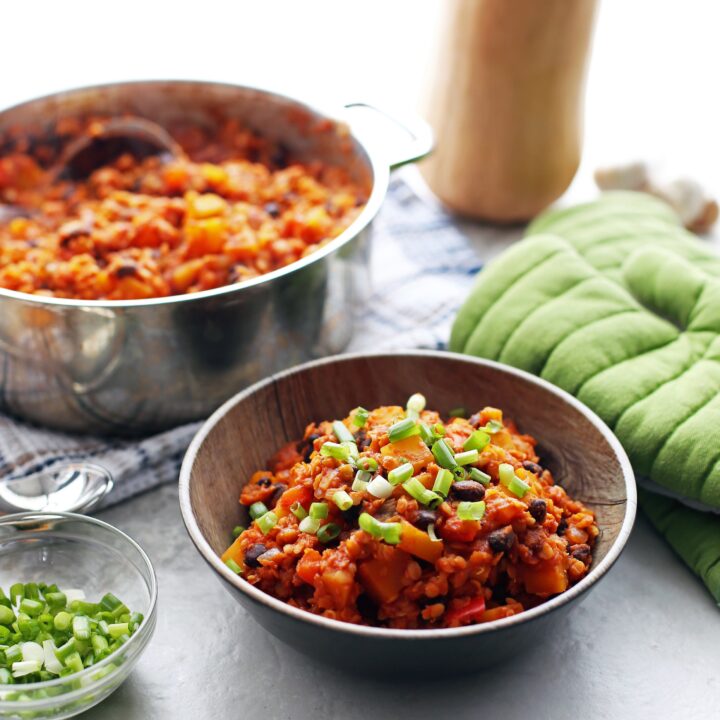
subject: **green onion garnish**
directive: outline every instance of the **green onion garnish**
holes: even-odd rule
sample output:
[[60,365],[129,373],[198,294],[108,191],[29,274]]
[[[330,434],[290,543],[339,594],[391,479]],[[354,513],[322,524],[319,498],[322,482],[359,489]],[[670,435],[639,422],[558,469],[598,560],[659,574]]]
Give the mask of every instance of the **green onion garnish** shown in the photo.
[[263,534],[265,535],[269,532],[274,528],[278,521],[277,515],[273,511],[269,511],[262,516],[256,519],[256,523]]
[[379,521],[367,513],[361,513],[358,520],[360,528],[372,536],[378,539],[382,539],[389,544],[399,544],[402,534],[402,527],[400,523],[395,523],[391,522],[385,523]]
[[463,467],[458,465],[453,468],[452,472],[456,480],[461,481],[467,479],[467,470]]
[[390,442],[396,442],[402,440],[411,436],[420,434],[420,429],[416,421],[410,418],[406,418],[390,426],[388,431],[388,435]]
[[352,418],[353,423],[356,427],[361,428],[365,426],[369,417],[369,411],[362,407],[358,407],[355,411]]
[[477,449],[472,449],[474,450],[469,450],[458,453],[455,454],[455,462],[459,465],[469,465],[478,462],[479,458],[479,453]]
[[486,506],[484,501],[478,501],[476,502],[459,502],[457,509],[457,516],[462,520],[470,520],[477,521],[482,519],[485,513]]
[[340,534],[341,528],[337,525],[333,523],[329,523],[319,528],[317,532],[317,536],[320,541],[324,543],[328,543],[334,539]]
[[503,424],[496,420],[490,420],[487,424],[480,429],[485,432],[491,434],[495,434],[503,429]]
[[507,487],[515,476],[514,469],[512,465],[508,463],[503,463],[499,465],[498,471],[499,479],[501,484]]
[[454,481],[454,476],[447,468],[441,468],[437,474],[432,490],[445,499],[448,495],[451,487]]
[[309,512],[309,516],[314,519],[323,519],[327,518],[329,509],[328,504],[324,502],[313,502],[310,506]]
[[435,530],[435,525],[436,524],[432,523],[428,525],[427,529],[427,533],[431,540],[434,542],[440,541],[440,538],[437,537]]
[[419,424],[420,434],[422,441],[430,448],[435,439],[435,435],[433,433],[431,429],[426,423],[420,422]]
[[342,447],[347,449],[348,455],[348,461],[354,462],[359,456],[359,451],[357,446],[355,442],[345,441],[341,443]]
[[347,442],[354,442],[354,438],[352,434],[345,424],[341,421],[337,420],[332,423],[333,432],[340,443]]
[[298,500],[291,505],[290,509],[294,516],[300,520],[304,519],[308,514],[308,513]]
[[299,525],[299,531],[310,534],[316,534],[320,527],[321,520],[308,516],[301,521]]
[[482,451],[490,442],[490,436],[482,430],[475,430],[467,439],[463,445],[463,449],[467,451],[472,450]]
[[466,409],[463,407],[458,407],[451,409],[448,413],[449,417],[466,418]]
[[358,470],[355,476],[354,480],[352,484],[351,489],[356,492],[362,492],[366,490],[369,483],[373,476],[370,473],[363,470]]
[[437,464],[444,468],[452,470],[457,464],[455,461],[454,454],[448,445],[445,440],[440,439],[435,442],[432,447],[432,452]]
[[[238,537],[245,531],[245,527],[240,525],[233,527],[232,533],[232,537],[236,539]],[[46,599],[47,601],[48,597],[46,594]]]
[[434,424],[432,429],[434,434],[438,437],[442,437],[446,434],[446,430],[444,425],[440,422]]
[[73,627],[73,635],[76,640],[90,640],[90,625],[87,616],[78,615],[73,618],[72,629]]
[[250,517],[254,520],[256,520],[268,512],[268,509],[264,503],[260,502],[256,502],[250,505],[249,510]]
[[528,484],[515,475],[508,485],[508,490],[517,496],[517,497],[522,498],[530,488]]
[[388,472],[388,480],[391,485],[397,485],[404,482],[410,478],[411,478],[414,472],[414,468],[412,464],[407,462]]
[[408,400],[406,406],[406,417],[413,420],[418,420],[421,412],[425,409],[426,403],[426,399],[421,393],[414,393]]
[[346,461],[350,458],[350,451],[347,445],[335,443],[329,441],[324,443],[320,449],[320,454],[326,457],[331,457],[339,460]]
[[357,460],[356,464],[359,469],[371,473],[376,472],[378,468],[378,463],[374,458],[370,457],[361,457]]
[[416,500],[422,504],[431,508],[435,508],[442,503],[443,499],[440,495],[426,488],[418,479],[413,477],[402,484],[403,488]]
[[338,490],[333,494],[332,499],[333,501],[341,511],[347,510],[354,505],[351,497],[346,491],[342,490]]
[[[242,569],[232,558],[228,558],[225,562],[226,566],[231,569],[234,573],[238,574],[242,574]],[[93,646],[95,649],[96,645],[95,638],[100,638],[103,636],[93,636]]]
[[19,609],[21,613],[25,613],[31,617],[36,617],[42,613],[44,606],[44,604],[36,600],[26,598],[20,601]]
[[7,607],[3,605],[0,605],[0,624],[4,625],[8,625],[15,621],[16,617],[12,609]]
[[491,480],[491,476],[475,467],[471,467],[469,470],[469,475],[471,479],[481,483],[486,486],[490,484]]
[[383,476],[377,475],[368,483],[367,492],[377,498],[381,499],[385,499],[392,495],[393,489],[393,485],[389,482]]

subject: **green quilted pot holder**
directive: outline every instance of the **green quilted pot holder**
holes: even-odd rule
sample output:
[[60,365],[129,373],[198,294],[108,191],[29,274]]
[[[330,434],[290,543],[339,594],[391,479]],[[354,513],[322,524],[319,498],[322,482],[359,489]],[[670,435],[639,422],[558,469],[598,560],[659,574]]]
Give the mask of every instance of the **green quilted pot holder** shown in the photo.
[[[529,228],[528,237],[486,266],[455,322],[450,349],[496,360],[528,370],[564,388],[594,409],[617,434],[638,472],[676,495],[720,509],[720,258],[681,226],[672,209],[652,197],[635,193],[610,193],[593,203],[544,214]],[[676,514],[647,512],[656,525],[707,583],[720,602],[720,551],[720,518],[684,509]],[[679,536],[687,536],[687,517],[700,516],[706,532],[715,534],[714,542],[706,544],[701,561],[680,547]],[[669,515],[686,518],[677,531],[667,528]],[[715,563],[714,574],[707,569]]]

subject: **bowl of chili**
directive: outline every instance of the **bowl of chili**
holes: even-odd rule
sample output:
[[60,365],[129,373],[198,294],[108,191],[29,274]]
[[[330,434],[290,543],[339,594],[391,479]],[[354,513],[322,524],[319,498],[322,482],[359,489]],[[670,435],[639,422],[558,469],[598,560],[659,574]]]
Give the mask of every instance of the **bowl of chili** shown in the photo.
[[612,432],[582,403],[541,379],[497,363],[442,352],[419,351],[331,358],[296,367],[246,389],[215,412],[195,437],[180,470],[180,501],[185,525],[200,554],[252,616],[273,634],[308,654],[354,671],[430,673],[473,670],[517,653],[557,626],[611,567],[624,547],[633,524],[636,505],[634,477],[628,459]]

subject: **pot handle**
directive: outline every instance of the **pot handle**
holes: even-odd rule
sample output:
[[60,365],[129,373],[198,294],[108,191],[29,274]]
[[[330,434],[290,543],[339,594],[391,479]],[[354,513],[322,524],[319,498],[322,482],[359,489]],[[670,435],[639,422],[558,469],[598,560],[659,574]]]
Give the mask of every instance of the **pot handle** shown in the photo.
[[422,119],[418,115],[398,117],[383,110],[369,103],[361,102],[354,102],[343,105],[348,112],[356,108],[362,108],[366,112],[370,112],[378,117],[386,124],[390,122],[396,129],[400,129],[410,139],[403,146],[398,148],[394,147],[389,153],[389,165],[392,170],[409,163],[417,162],[428,156],[434,148],[434,134],[432,128]]

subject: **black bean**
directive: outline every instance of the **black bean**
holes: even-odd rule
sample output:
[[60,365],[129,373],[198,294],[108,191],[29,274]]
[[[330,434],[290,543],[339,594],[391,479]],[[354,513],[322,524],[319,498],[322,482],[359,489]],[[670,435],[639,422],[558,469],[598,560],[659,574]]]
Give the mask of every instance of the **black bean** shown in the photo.
[[580,560],[585,564],[588,564],[591,556],[591,550],[589,545],[583,543],[573,546],[570,555],[574,558]]
[[356,603],[358,611],[364,619],[372,621],[377,621],[378,608],[374,601],[366,594],[362,593],[357,598]]
[[545,500],[536,497],[530,504],[528,509],[531,516],[535,519],[537,523],[542,523],[545,519],[547,511],[547,505]]
[[342,511],[342,515],[344,519],[348,524],[355,525],[362,511],[362,503],[359,504],[351,506],[351,507],[344,511]]
[[279,217],[281,212],[280,207],[277,202],[269,202],[264,205],[264,209],[271,217],[275,218]]
[[422,529],[426,529],[431,524],[435,523],[437,518],[436,512],[431,510],[421,509],[423,510],[419,510],[413,522],[414,525]]
[[488,540],[490,548],[493,552],[507,552],[513,545],[515,541],[515,534],[509,525],[508,527],[494,531],[488,536]]
[[245,553],[244,560],[244,565],[255,568],[260,566],[258,558],[266,552],[267,552],[267,547],[260,542],[249,547]]
[[277,503],[282,495],[287,489],[287,485],[283,483],[276,483],[274,487],[275,488],[272,496],[270,499],[270,501],[273,505]]
[[136,265],[132,264],[125,264],[118,267],[116,271],[116,277],[120,279],[128,277],[134,277],[138,275],[138,269]]
[[257,485],[261,487],[270,487],[272,484],[271,478],[266,476],[261,478],[257,481]]
[[507,581],[507,577],[503,575],[496,582],[492,588],[492,598],[496,603],[504,604],[506,601],[508,593]]
[[320,437],[320,435],[316,433],[311,433],[305,440],[301,441],[298,445],[298,450],[303,456],[304,462],[310,462],[312,452],[314,451],[314,441]]
[[355,441],[358,448],[361,451],[365,450],[371,443],[371,439],[365,430],[361,429],[355,434]]
[[534,462],[530,461],[523,461],[523,468],[539,476],[543,474],[543,468],[538,464]]
[[485,493],[483,485],[478,482],[471,480],[461,480],[453,483],[450,489],[450,497],[456,500],[467,501],[478,501],[483,500]]
[[560,536],[564,535],[565,531],[567,530],[568,524],[566,519],[564,518],[563,518],[559,521],[558,526],[556,532],[557,535]]

